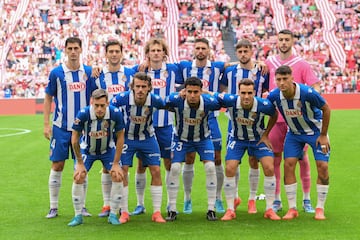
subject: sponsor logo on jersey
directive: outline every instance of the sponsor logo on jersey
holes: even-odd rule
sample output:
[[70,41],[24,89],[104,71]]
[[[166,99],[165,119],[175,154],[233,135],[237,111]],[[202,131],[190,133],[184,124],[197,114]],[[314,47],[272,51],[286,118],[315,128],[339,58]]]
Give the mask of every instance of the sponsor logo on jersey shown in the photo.
[[107,137],[108,136],[108,132],[104,131],[93,131],[89,132],[89,135],[91,138],[100,139],[104,137]]
[[295,117],[302,116],[302,114],[301,110],[295,109],[287,109],[285,110],[284,111],[285,115],[289,117]]
[[123,85],[117,84],[113,84],[115,85],[108,86],[107,89],[108,93],[111,94],[116,94],[122,92],[126,91],[125,90],[125,87]]
[[152,87],[155,88],[162,88],[166,87],[166,80],[160,79],[153,79],[152,82]]
[[184,118],[184,123],[191,126],[200,125],[202,121],[202,119],[194,118]]
[[136,124],[139,124],[146,123],[147,119],[147,117],[145,116],[130,116],[130,121]]
[[85,83],[81,82],[74,82],[72,83],[68,83],[68,89],[73,92],[79,92],[84,91],[86,87]]
[[253,121],[252,119],[237,117],[239,118],[236,118],[237,123],[239,123],[241,125],[253,125]]

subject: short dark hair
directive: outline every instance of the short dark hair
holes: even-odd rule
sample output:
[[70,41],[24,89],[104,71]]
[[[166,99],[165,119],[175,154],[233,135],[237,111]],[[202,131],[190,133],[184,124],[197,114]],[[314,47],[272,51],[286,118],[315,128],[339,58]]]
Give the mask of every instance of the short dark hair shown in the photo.
[[121,53],[123,51],[123,47],[122,43],[118,42],[120,41],[114,40],[110,40],[112,41],[108,41],[105,46],[106,53],[108,50],[109,46],[111,46],[118,45],[120,48]]
[[275,74],[275,75],[279,74],[280,75],[291,75],[292,73],[292,71],[290,67],[286,65],[284,65],[280,66],[280,67],[276,69]]
[[278,34],[284,34],[292,36],[290,37],[293,38],[294,36],[294,35],[292,31],[288,29],[284,29],[280,31],[279,30]]
[[185,83],[184,87],[185,85],[185,89],[188,85],[191,86],[199,86],[201,88],[203,87],[202,80],[201,82],[200,78],[196,77],[190,77],[186,79]]
[[82,45],[82,42],[80,38],[76,37],[70,37],[66,39],[65,44],[65,49],[69,43],[78,43],[81,49]]
[[204,38],[197,38],[197,40],[196,38],[194,42],[195,44],[200,42],[203,43],[205,43],[209,48],[209,43],[208,39]]
[[238,89],[240,89],[240,86],[243,85],[248,86],[253,85],[251,86],[255,87],[255,84],[253,80],[246,78],[242,79],[241,79],[238,84]]
[[149,87],[150,87],[151,90],[152,88],[152,82],[151,82],[152,80],[150,76],[149,76],[144,72],[137,72],[133,77],[133,79],[130,85],[131,89],[133,89],[134,85],[134,80],[137,79],[147,82]]
[[91,97],[94,99],[100,99],[104,97],[105,97],[107,101],[108,99],[108,94],[106,90],[102,89],[97,89],[93,91]]
[[252,49],[252,47],[253,47],[251,42],[247,39],[242,39],[238,41],[235,47],[237,49],[242,48],[240,47],[244,47],[247,48]]

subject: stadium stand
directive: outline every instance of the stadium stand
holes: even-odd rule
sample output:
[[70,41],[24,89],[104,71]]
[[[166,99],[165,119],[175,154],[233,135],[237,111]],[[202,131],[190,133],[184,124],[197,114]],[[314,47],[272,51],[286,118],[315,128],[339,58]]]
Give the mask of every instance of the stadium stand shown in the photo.
[[[143,60],[143,43],[152,36],[171,38],[176,35],[175,41],[169,41],[169,47],[177,50],[170,60],[176,61],[192,59],[193,44],[195,37],[207,37],[212,47],[212,60],[228,61],[233,54],[234,49],[223,47],[227,44],[233,45],[241,38],[249,38],[256,47],[254,58],[264,61],[268,55],[276,54],[276,31],[273,11],[268,0],[229,0],[225,1],[207,0],[177,0],[177,11],[172,10],[168,0],[140,0],[136,1],[124,0],[111,1],[107,0],[33,0],[1,0],[0,5],[0,68],[1,72],[0,85],[0,98],[43,97],[49,71],[54,67],[66,59],[63,53],[64,41],[68,36],[79,36],[83,41],[83,62],[93,66],[104,66],[104,43],[110,39],[120,39],[124,46],[124,64],[131,66]],[[360,5],[358,0],[328,0],[336,17],[335,28],[336,35],[346,54],[346,66],[343,70],[334,63],[328,47],[322,39],[323,35],[322,28],[324,24],[314,0],[282,0],[288,28],[295,32],[297,40],[293,50],[310,62],[318,75],[322,80],[322,92],[327,93],[360,92],[360,29]],[[165,32],[175,24],[170,19],[172,13],[179,13],[174,17],[176,24],[175,33]]]

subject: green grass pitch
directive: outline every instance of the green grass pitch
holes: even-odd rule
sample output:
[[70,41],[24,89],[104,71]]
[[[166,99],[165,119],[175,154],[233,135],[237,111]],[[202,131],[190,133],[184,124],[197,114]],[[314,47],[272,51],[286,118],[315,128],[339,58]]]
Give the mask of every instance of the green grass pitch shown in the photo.
[[[102,198],[100,180],[100,173],[101,165],[96,162],[89,174],[89,185],[86,204],[93,216],[85,219],[85,224],[74,228],[66,226],[74,215],[71,197],[72,171],[73,163],[68,160],[63,173],[63,182],[60,194],[59,217],[52,219],[45,219],[49,206],[48,179],[50,164],[48,157],[48,147],[49,143],[43,136],[43,115],[29,116],[0,116],[0,148],[1,152],[0,177],[0,204],[1,208],[0,221],[0,233],[1,239],[112,239],[271,239],[302,239],[307,240],[314,239],[318,240],[341,239],[359,239],[360,213],[358,202],[360,198],[359,185],[360,166],[358,156],[360,148],[360,110],[333,110],[331,118],[329,133],[331,141],[331,158],[329,167],[330,179],[330,187],[325,212],[327,217],[327,221],[315,221],[312,214],[306,214],[301,211],[299,218],[291,221],[272,221],[263,219],[264,201],[257,201],[258,213],[254,215],[247,214],[248,183],[248,164],[246,156],[241,166],[241,177],[239,185],[239,192],[244,202],[238,207],[236,220],[228,222],[208,222],[205,217],[206,209],[206,195],[204,169],[201,163],[197,160],[192,197],[193,201],[193,212],[190,216],[182,214],[183,194],[181,189],[178,199],[178,209],[180,213],[177,221],[164,224],[158,224],[151,222],[152,205],[148,186],[145,194],[147,210],[146,214],[132,217],[129,223],[118,226],[113,226],[107,223],[105,219],[96,217],[102,206]],[[131,211],[136,205],[134,190],[134,167],[130,172],[129,195],[129,210]],[[313,205],[317,204],[315,185],[316,174],[315,165],[312,159],[312,194]],[[226,132],[227,121],[222,114],[219,118],[223,133]],[[282,197],[284,204],[284,211],[278,215],[283,216],[287,210],[286,197],[282,187]],[[166,212],[166,192],[164,188],[162,213],[164,217]],[[300,183],[298,189],[298,205],[300,210],[302,196]],[[18,129],[30,129],[31,133],[12,135],[22,131]],[[258,193],[263,193],[261,177]],[[148,177],[147,187],[151,179]]]

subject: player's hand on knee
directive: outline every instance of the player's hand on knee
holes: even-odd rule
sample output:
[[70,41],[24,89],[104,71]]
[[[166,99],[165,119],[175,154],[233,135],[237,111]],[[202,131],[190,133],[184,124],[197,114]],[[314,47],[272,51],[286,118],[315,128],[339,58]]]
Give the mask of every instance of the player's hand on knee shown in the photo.
[[112,181],[119,182],[120,182],[124,181],[124,172],[122,168],[118,164],[114,164],[112,167],[112,170],[111,168],[110,172],[112,179]]
[[84,182],[86,177],[87,172],[85,167],[84,164],[81,164],[77,163],[75,167],[74,176],[74,181],[79,184]]

